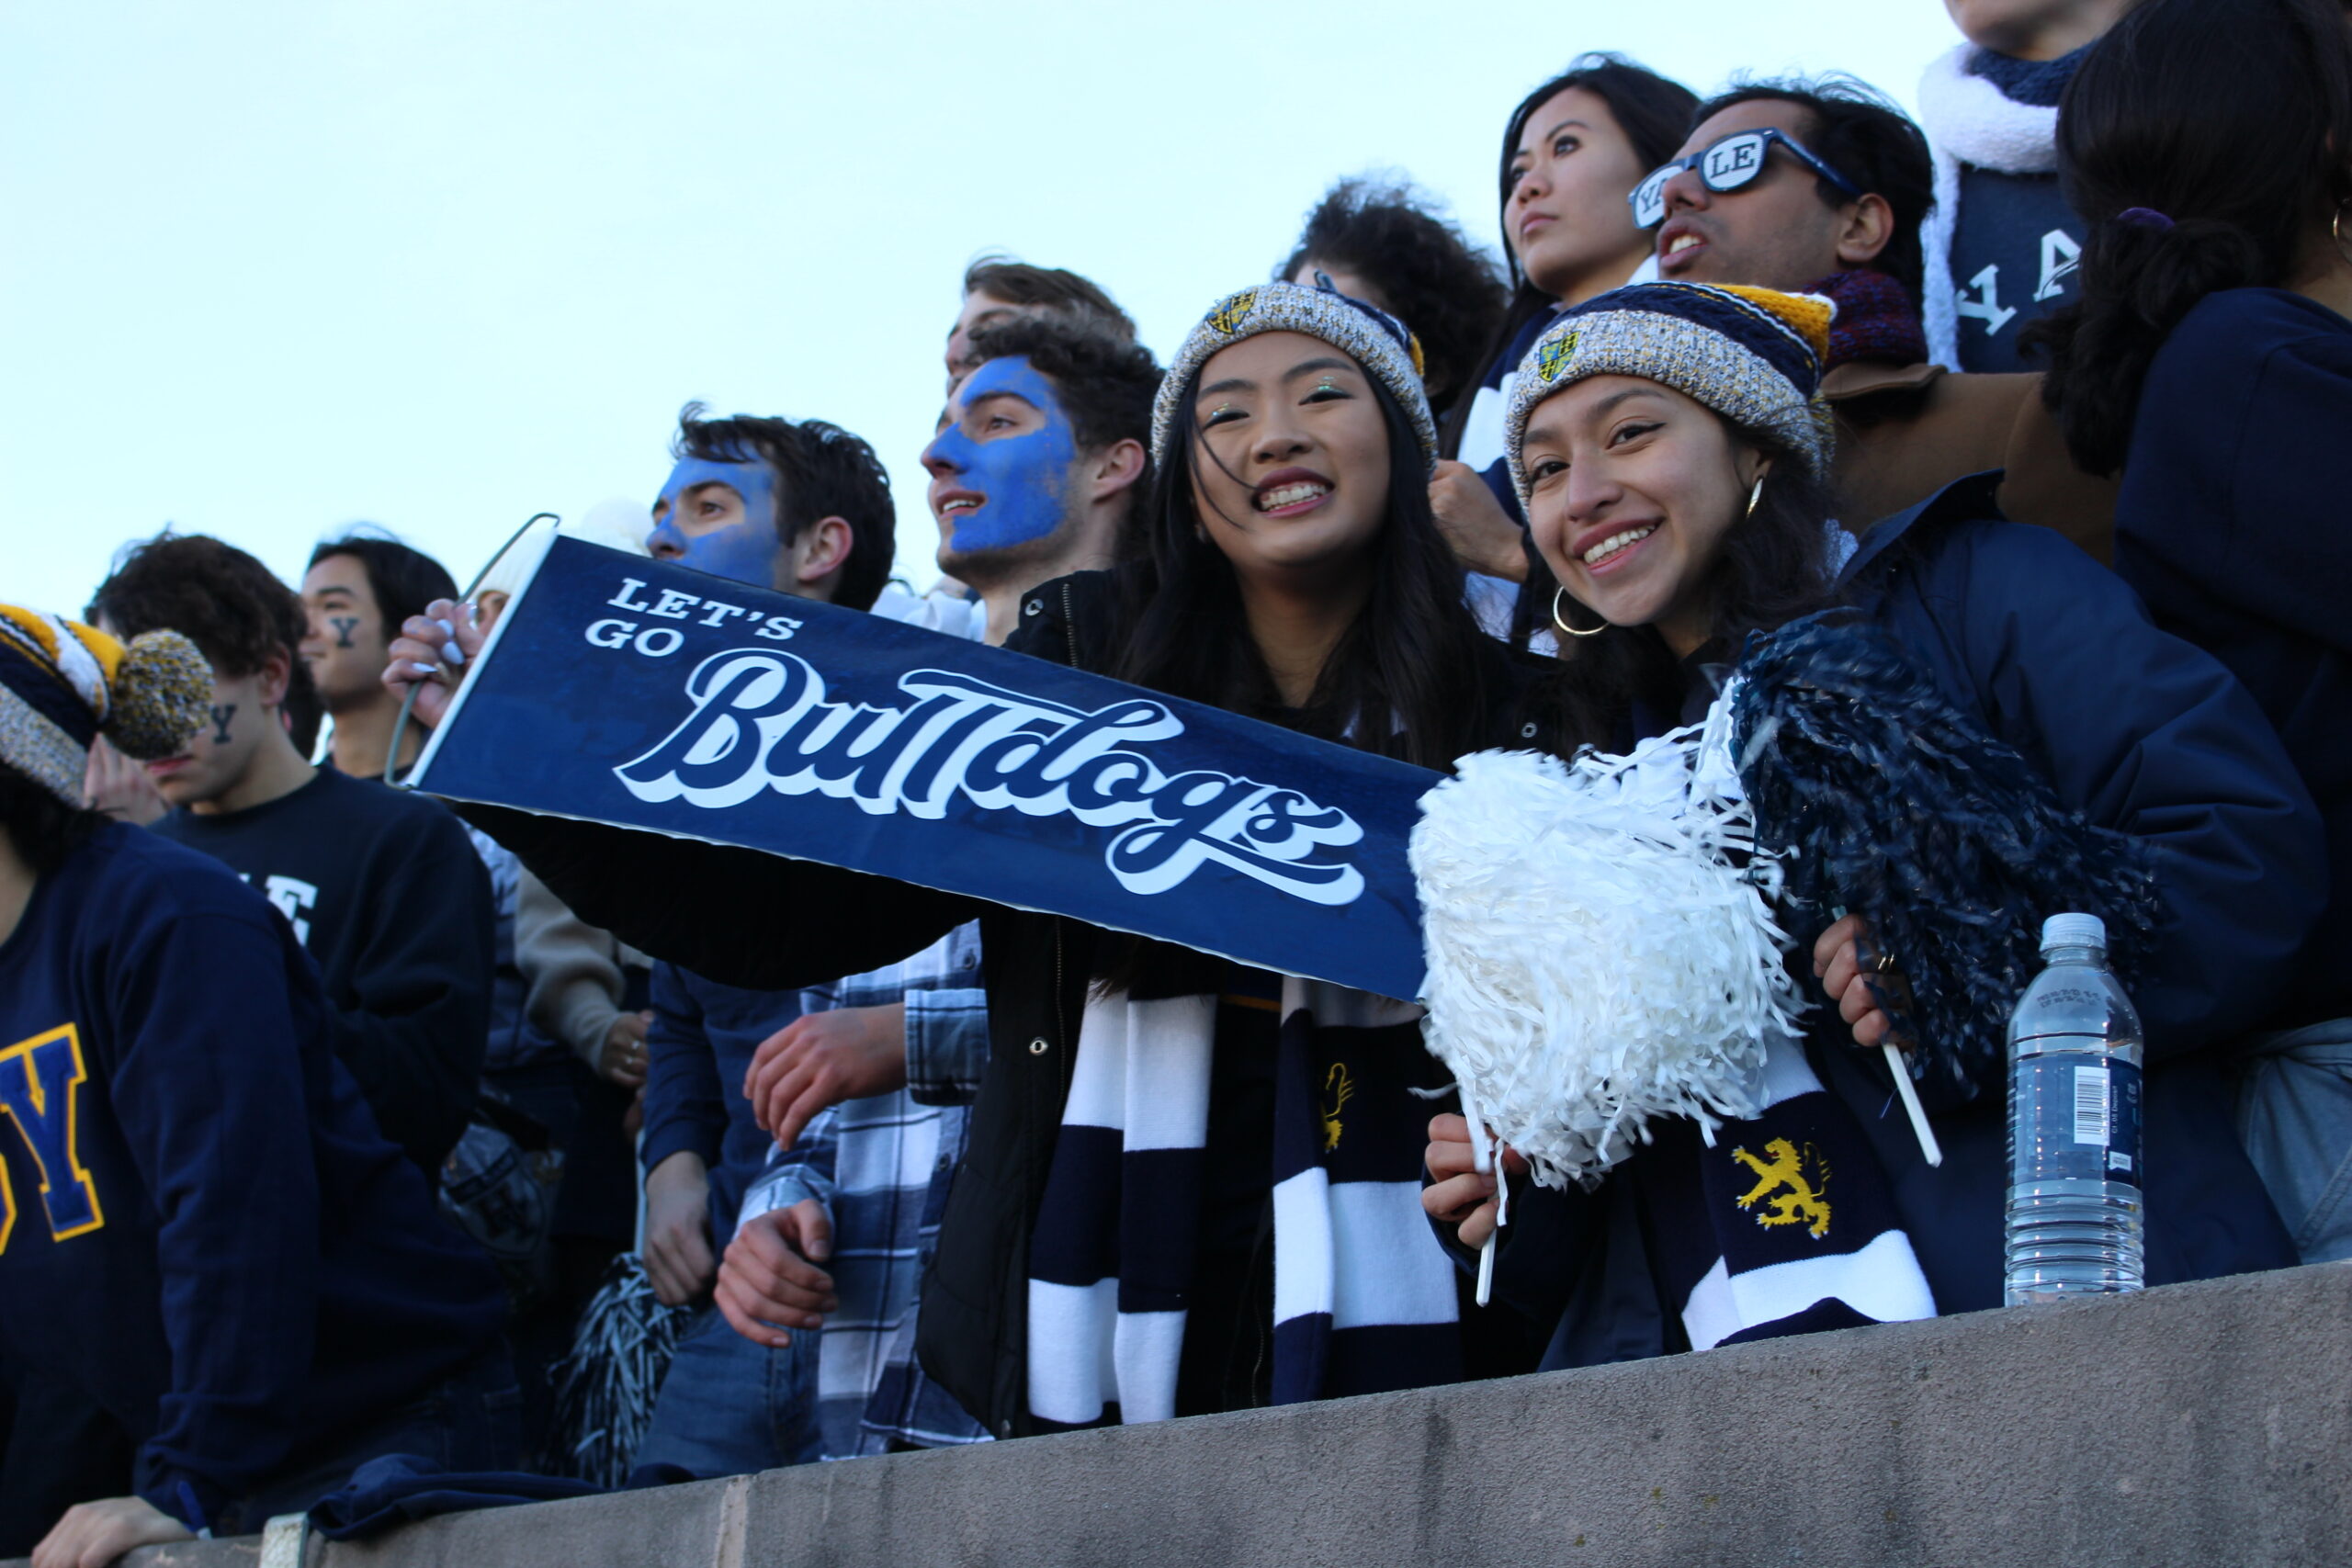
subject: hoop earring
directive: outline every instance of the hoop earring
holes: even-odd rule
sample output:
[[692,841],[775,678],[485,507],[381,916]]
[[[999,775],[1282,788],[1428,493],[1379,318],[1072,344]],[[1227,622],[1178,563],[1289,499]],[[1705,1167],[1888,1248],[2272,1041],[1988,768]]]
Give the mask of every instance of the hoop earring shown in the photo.
[[1605,620],[1600,625],[1590,629],[1578,629],[1567,624],[1561,615],[1561,604],[1566,591],[1564,586],[1556,588],[1552,611],[1552,619],[1560,631],[1568,636],[1578,637],[1586,637],[1597,635],[1608,629],[1609,624]]
[[2342,222],[2346,204],[2339,204],[2331,223],[2331,236],[2339,256],[2347,261],[2352,261],[2352,253],[2346,253],[2342,232]]
[[1751,491],[1750,498],[1743,518],[1752,516],[1759,502],[1765,476],[1760,472]]

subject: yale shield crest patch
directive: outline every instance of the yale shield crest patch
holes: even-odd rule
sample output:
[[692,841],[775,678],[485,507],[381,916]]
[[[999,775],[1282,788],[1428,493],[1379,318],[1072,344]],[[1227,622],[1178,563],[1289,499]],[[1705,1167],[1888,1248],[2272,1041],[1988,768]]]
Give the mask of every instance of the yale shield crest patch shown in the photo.
[[1574,357],[1581,334],[1576,331],[1545,339],[1538,349],[1537,372],[1546,384],[1558,379]]

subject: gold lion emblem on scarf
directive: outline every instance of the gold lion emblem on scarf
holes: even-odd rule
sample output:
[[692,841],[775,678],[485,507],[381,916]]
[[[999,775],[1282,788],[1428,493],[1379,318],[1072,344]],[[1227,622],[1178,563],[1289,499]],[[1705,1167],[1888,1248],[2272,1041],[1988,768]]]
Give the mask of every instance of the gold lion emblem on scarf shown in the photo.
[[1768,1228],[1792,1224],[1806,1224],[1814,1239],[1826,1237],[1831,1224],[1831,1207],[1824,1191],[1831,1172],[1815,1145],[1807,1144],[1802,1152],[1787,1138],[1775,1138],[1765,1144],[1763,1160],[1737,1146],[1731,1155],[1758,1177],[1757,1185],[1736,1201],[1739,1208],[1749,1209],[1769,1199],[1764,1211],[1754,1215],[1759,1225]]
[[1355,1088],[1345,1064],[1334,1064],[1328,1071],[1324,1084],[1320,1120],[1323,1132],[1323,1151],[1328,1154],[1334,1151],[1343,1134],[1340,1114],[1349,1100],[1354,1097]]

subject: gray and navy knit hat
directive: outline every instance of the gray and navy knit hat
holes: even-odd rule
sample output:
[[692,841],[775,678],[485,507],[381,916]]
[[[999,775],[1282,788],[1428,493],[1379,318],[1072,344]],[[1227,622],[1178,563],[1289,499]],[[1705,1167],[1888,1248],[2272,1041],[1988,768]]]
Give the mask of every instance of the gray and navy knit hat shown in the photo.
[[0,604],[0,760],[24,773],[70,807],[82,806],[88,747],[102,733],[132,760],[152,761],[176,754],[202,727],[212,694],[210,668],[191,641],[178,632],[155,630],[133,638],[128,648],[103,631],[39,612]]
[[1206,361],[1223,348],[1254,335],[1272,332],[1296,332],[1329,343],[1351,357],[1396,399],[1413,425],[1425,463],[1433,468],[1437,458],[1437,434],[1422,383],[1423,355],[1410,330],[1394,317],[1321,281],[1314,288],[1287,283],[1263,283],[1223,298],[1188,335],[1160,385],[1154,409],[1152,446],[1154,463],[1164,467],[1172,458],[1178,409]]
[[1818,392],[1834,307],[1826,299],[1759,288],[1660,281],[1621,288],[1564,311],[1521,363],[1505,416],[1505,444],[1512,480],[1524,508],[1530,491],[1521,463],[1524,432],[1534,407],[1568,387],[1597,375],[1622,375],[1648,379],[1682,392],[1741,426],[1781,437],[1817,476],[1826,477],[1833,446],[1831,421]]

